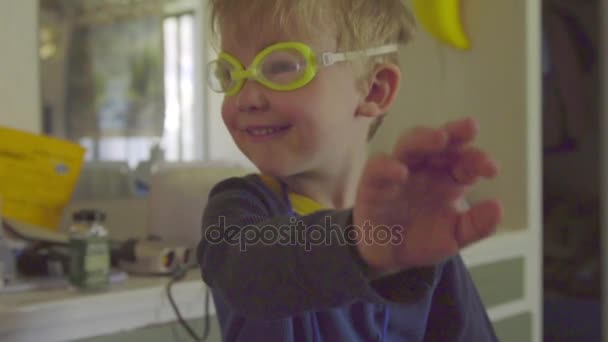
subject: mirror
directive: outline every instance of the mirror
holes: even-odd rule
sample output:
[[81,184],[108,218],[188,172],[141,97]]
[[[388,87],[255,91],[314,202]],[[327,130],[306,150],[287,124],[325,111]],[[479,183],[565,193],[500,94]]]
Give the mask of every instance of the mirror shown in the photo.
[[[185,160],[202,159],[203,124],[200,113],[195,113],[196,43],[197,39],[195,1],[175,0],[39,0],[40,10],[39,48],[43,113],[43,128],[45,133],[75,141],[87,148],[87,161],[125,161],[132,169],[153,155],[171,160]],[[188,3],[177,11],[167,9],[176,3]]]

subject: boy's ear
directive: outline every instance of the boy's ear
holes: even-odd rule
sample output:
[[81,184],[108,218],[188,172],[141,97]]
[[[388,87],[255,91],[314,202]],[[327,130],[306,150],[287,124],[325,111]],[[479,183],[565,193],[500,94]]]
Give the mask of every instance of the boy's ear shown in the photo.
[[368,117],[377,117],[387,113],[393,103],[400,86],[401,73],[399,67],[393,64],[385,63],[376,66],[370,77],[365,89],[367,93],[364,100],[359,105],[357,111],[357,115]]

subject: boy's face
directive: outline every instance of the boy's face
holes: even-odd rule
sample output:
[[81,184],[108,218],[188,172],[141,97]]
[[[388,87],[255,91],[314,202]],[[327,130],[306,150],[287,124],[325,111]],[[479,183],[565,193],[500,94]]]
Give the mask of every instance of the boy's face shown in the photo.
[[[272,90],[253,80],[248,80],[236,95],[225,97],[222,107],[222,117],[237,146],[258,168],[262,173],[282,177],[308,172],[339,172],[350,163],[351,158],[363,151],[370,120],[356,115],[358,106],[362,102],[364,95],[357,87],[357,76],[347,63],[339,63],[332,66],[319,69],[315,78],[303,88],[285,92]],[[259,52],[270,45],[285,41],[299,41],[307,44],[317,53],[336,52],[336,42],[335,35],[325,33],[312,40],[287,35],[267,27],[262,31],[253,28],[247,32],[240,32],[225,27],[222,31],[222,50],[235,57],[247,68]]]

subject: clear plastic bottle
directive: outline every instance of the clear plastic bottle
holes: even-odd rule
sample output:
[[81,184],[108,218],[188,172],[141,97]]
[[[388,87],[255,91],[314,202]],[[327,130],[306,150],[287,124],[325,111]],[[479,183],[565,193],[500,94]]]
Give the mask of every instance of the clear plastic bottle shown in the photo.
[[15,278],[16,274],[15,265],[15,257],[8,243],[4,237],[0,237],[0,288],[11,283]]
[[105,213],[95,210],[82,210],[73,214],[73,222],[70,228],[70,257],[69,278],[71,283],[75,286],[84,289],[101,289],[105,288],[109,285],[110,267],[111,263],[110,258],[110,248],[107,230],[104,226],[105,218]]
[[0,288],[3,287],[15,279],[16,275],[15,257],[13,251],[12,251],[4,233],[4,227],[2,219],[2,202],[0,197]]

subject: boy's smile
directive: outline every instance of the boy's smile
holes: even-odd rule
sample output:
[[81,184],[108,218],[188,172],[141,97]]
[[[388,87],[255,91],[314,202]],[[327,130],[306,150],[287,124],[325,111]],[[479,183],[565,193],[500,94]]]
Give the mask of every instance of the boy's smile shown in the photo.
[[257,142],[262,142],[284,135],[288,133],[292,126],[293,125],[289,124],[284,125],[247,125],[241,130],[250,135],[252,141]]

